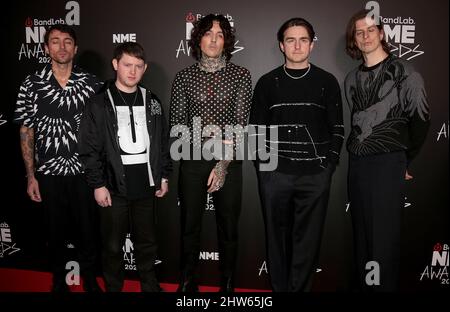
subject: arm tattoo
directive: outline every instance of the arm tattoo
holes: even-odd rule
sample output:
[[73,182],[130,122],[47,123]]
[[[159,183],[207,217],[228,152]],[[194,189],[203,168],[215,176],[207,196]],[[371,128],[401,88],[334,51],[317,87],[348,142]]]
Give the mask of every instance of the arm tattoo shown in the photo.
[[24,126],[20,127],[20,135],[22,155],[26,169],[27,177],[34,177],[34,129],[29,128]]

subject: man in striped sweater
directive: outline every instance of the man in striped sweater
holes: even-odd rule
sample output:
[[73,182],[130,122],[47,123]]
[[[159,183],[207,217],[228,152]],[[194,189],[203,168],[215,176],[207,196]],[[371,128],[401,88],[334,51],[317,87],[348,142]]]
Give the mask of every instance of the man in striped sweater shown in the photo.
[[264,131],[268,133],[275,127],[278,131],[278,139],[266,138],[266,151],[272,156],[278,157],[278,167],[273,171],[264,171],[261,161],[256,160],[260,194],[266,229],[269,270],[273,291],[308,291],[311,287],[312,278],[318,257],[320,244],[327,207],[332,175],[338,162],[344,135],[341,94],[339,84],[334,76],[309,62],[309,57],[314,45],[315,34],[312,25],[302,18],[292,18],[284,23],[277,32],[280,49],[285,57],[285,63],[260,78],[255,88],[250,116],[250,124],[257,126],[258,132]]

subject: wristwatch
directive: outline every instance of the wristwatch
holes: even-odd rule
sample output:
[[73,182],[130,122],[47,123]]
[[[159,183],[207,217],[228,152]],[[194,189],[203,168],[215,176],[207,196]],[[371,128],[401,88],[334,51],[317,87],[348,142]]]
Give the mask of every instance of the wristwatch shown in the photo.
[[161,183],[167,183],[170,181],[166,178],[162,178],[161,181]]

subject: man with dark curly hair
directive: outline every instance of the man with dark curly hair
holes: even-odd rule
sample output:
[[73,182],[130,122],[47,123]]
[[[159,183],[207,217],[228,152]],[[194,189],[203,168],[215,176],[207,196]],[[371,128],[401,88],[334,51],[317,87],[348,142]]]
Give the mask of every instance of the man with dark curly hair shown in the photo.
[[[179,180],[179,197],[181,206],[182,226],[182,279],[177,291],[192,292],[199,290],[195,279],[195,271],[199,258],[202,217],[207,199],[207,192],[211,194],[214,200],[220,260],[221,280],[221,291],[233,291],[234,272],[236,263],[238,236],[238,220],[241,208],[242,184],[242,162],[232,158],[228,152],[227,157],[219,157],[216,152],[214,157],[200,157],[200,151],[204,152],[204,147],[214,141],[224,143],[226,149],[242,140],[244,127],[246,126],[250,107],[252,85],[249,71],[230,62],[235,41],[234,30],[227,19],[222,15],[209,14],[195,23],[190,42],[193,56],[198,62],[177,73],[173,84],[170,108],[170,121],[173,135],[181,128],[189,129],[187,143],[188,154],[181,158]],[[233,134],[222,136],[222,131],[233,128]],[[203,127],[203,131],[196,130],[199,121]]]

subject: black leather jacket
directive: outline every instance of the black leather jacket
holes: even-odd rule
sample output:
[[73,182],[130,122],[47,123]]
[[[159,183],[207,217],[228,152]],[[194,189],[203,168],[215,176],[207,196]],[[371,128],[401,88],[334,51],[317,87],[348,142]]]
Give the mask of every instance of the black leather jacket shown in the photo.
[[[83,165],[87,182],[91,188],[96,188],[106,186],[112,194],[125,196],[127,194],[124,169],[121,158],[117,133],[118,129],[117,119],[113,105],[110,100],[106,88],[105,92],[90,98],[85,108],[82,118],[78,135],[78,147],[80,160]],[[156,189],[160,188],[162,178],[168,178],[172,169],[172,163],[169,152],[169,132],[168,127],[161,104],[158,98],[148,90],[138,86],[139,91],[144,90],[146,95],[145,105],[146,109],[147,127],[151,142],[150,155],[150,163]]]

